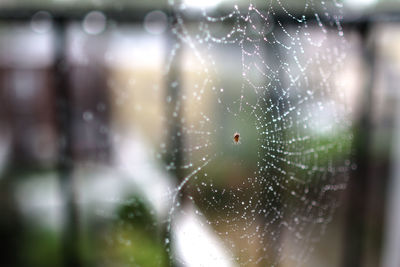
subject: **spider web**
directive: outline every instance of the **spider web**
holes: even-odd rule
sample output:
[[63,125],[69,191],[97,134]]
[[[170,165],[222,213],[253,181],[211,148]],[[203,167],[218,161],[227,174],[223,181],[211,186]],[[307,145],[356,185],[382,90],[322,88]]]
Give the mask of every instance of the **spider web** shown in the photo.
[[[227,248],[232,262],[242,265],[277,266],[281,264],[292,266],[304,266],[331,219],[337,206],[340,192],[346,188],[347,174],[350,167],[349,155],[351,138],[349,121],[339,74],[345,58],[344,48],[346,44],[340,22],[342,5],[339,1],[305,1],[299,9],[299,2],[293,11],[289,1],[276,1],[241,3],[224,2],[223,8],[195,11],[182,2],[170,1],[175,17],[171,31],[176,42],[172,44],[166,72],[171,78],[167,95],[167,142],[171,146],[164,151],[167,169],[181,180],[170,195],[174,203],[168,215],[169,229],[174,226],[176,218],[186,213],[184,206],[193,206],[198,217],[209,226]],[[240,144],[234,144],[233,137],[235,132],[240,133]]]

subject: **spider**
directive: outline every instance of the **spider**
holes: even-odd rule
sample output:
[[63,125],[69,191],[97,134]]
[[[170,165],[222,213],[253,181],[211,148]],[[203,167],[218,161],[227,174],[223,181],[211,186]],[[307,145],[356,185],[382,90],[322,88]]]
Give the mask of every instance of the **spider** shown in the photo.
[[235,132],[233,136],[233,140],[235,144],[239,144],[240,142],[240,134],[237,132]]

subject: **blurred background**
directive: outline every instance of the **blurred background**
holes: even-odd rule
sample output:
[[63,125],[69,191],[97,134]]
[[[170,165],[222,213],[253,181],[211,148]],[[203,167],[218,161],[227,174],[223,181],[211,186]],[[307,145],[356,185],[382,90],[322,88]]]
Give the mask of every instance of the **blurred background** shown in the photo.
[[[400,2],[387,0],[267,1],[225,0],[150,1],[54,0],[1,0],[0,6],[0,266],[365,266],[400,267],[400,113]],[[232,138],[235,131],[240,133],[240,144],[236,144]]]

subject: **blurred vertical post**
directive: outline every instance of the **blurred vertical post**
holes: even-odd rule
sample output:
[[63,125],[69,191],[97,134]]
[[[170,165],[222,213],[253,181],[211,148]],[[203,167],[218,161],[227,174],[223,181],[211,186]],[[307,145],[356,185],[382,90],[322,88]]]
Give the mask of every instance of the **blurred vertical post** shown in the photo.
[[68,68],[66,54],[66,30],[67,22],[63,19],[59,18],[54,21],[55,40],[54,38],[55,56],[55,83],[56,113],[56,121],[58,129],[59,138],[58,163],[58,169],[60,177],[60,182],[62,197],[64,205],[64,224],[62,245],[63,261],[63,265],[68,266],[81,266],[81,262],[79,254],[78,221],[78,211],[76,201],[76,191],[73,178],[73,159],[72,144],[73,140],[72,109],[72,100],[71,91],[69,87],[68,74]]
[[183,156],[182,153],[182,142],[183,140],[182,131],[181,110],[182,112],[181,91],[182,82],[181,75],[181,55],[182,45],[176,35],[179,28],[176,15],[169,14],[170,25],[171,29],[168,31],[167,38],[166,52],[167,56],[167,67],[169,64],[169,68],[166,79],[166,93],[167,105],[166,109],[168,122],[169,126],[168,131],[169,132],[167,137],[170,139],[168,145],[168,157],[167,159],[168,163],[173,163],[172,169],[179,183],[183,177],[181,169],[180,168]]
[[[166,66],[170,66],[167,70],[165,84],[166,92],[166,100],[167,136],[167,154],[165,159],[168,166],[170,166],[174,176],[176,177],[178,184],[184,178],[183,173],[181,168],[183,159],[183,154],[182,144],[183,142],[181,113],[182,109],[181,96],[181,88],[182,84],[181,73],[181,55],[182,45],[177,35],[179,30],[178,19],[175,13],[172,11],[168,13],[169,27],[166,36]],[[171,253],[171,226],[169,223],[165,230],[164,237],[170,242],[167,242],[167,251],[169,255],[169,263],[171,267],[176,265]]]
[[392,173],[388,182],[386,197],[382,198],[387,200],[387,204],[384,211],[386,211],[384,233],[384,243],[382,247],[382,253],[381,266],[384,267],[400,266],[400,255],[399,251],[400,245],[400,194],[400,135],[400,92],[397,92],[397,97],[396,101],[397,107],[395,112],[393,140],[393,149],[392,153],[393,161],[391,164]]
[[363,261],[366,242],[366,238],[368,222],[367,214],[368,202],[368,188],[370,184],[371,177],[369,173],[369,167],[371,163],[371,142],[372,122],[373,90],[375,66],[375,50],[374,43],[368,43],[369,39],[371,24],[367,21],[356,25],[361,38],[362,50],[362,58],[366,68],[364,88],[359,121],[356,125],[354,139],[354,160],[357,165],[357,169],[349,180],[346,198],[347,207],[345,221],[345,234],[343,250],[343,266],[347,267],[364,266]]

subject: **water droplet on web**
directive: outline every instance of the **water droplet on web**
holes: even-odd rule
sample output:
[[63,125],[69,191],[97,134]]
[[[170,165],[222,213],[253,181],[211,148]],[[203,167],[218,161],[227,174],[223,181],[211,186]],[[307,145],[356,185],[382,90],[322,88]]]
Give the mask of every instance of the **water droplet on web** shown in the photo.
[[93,118],[93,113],[89,111],[87,111],[83,113],[83,119],[87,122],[91,121]]
[[171,87],[175,88],[180,84],[176,81],[175,81],[171,83]]

